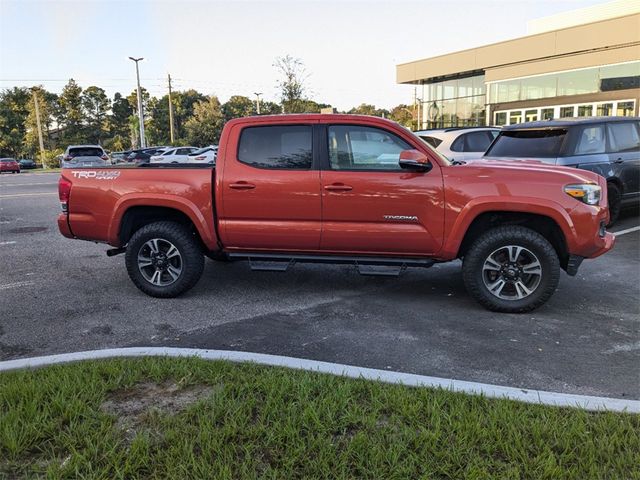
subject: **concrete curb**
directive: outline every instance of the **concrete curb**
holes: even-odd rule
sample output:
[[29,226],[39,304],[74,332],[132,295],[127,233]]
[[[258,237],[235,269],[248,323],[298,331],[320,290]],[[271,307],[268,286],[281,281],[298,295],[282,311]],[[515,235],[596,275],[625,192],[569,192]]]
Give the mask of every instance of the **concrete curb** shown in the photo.
[[12,360],[0,362],[0,372],[28,368],[32,368],[78,361],[123,357],[166,356],[171,357],[196,357],[209,360],[224,360],[241,363],[246,362],[324,373],[352,378],[361,378],[389,383],[418,387],[441,388],[452,391],[497,398],[509,399],[528,403],[580,408],[592,411],[611,411],[633,413],[640,413],[640,401],[532,390],[404,373],[274,355],[247,352],[163,347],[131,347],[78,352]]

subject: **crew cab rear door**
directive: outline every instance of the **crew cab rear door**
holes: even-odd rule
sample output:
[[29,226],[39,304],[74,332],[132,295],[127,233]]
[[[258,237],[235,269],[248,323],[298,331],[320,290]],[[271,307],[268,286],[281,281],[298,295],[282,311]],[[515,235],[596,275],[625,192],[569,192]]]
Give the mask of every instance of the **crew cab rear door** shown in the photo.
[[402,169],[399,165],[400,151],[417,148],[405,134],[388,130],[383,127],[353,124],[329,124],[323,126],[325,148],[321,174],[323,223],[321,249],[325,251],[360,254],[428,255],[441,249],[443,235],[444,209],[443,179],[440,167],[434,160],[430,172],[421,172]]
[[223,155],[224,161],[218,162],[217,173],[222,176],[216,187],[222,189],[218,211],[221,239],[226,248],[242,250],[274,250],[278,251],[315,250],[319,249],[321,226],[321,207],[319,171],[314,161],[314,129],[312,124],[263,124],[239,123],[232,126]]

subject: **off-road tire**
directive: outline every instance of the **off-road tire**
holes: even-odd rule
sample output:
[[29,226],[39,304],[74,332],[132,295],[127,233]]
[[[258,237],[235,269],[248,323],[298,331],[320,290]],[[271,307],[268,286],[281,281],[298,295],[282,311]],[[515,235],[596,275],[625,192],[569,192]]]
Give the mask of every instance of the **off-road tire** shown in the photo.
[[[560,264],[557,253],[548,240],[538,233],[525,227],[512,225],[508,225],[494,228],[486,232],[476,239],[464,256],[462,270],[464,282],[467,290],[474,299],[489,310],[507,313],[519,313],[531,311],[544,304],[554,293],[558,285],[560,273]],[[521,299],[507,300],[499,298],[490,292],[484,281],[483,267],[487,258],[498,249],[510,245],[524,247],[534,254],[540,262],[542,269],[539,283],[530,295]]]
[[[191,231],[186,226],[173,222],[163,221],[149,224],[136,231],[128,243],[125,258],[126,267],[129,276],[138,289],[150,296],[161,298],[173,298],[191,289],[198,281],[203,273],[204,263],[204,258],[198,242]],[[182,259],[182,270],[179,276],[172,284],[165,286],[157,286],[145,279],[138,266],[138,254],[143,245],[151,239],[163,239],[173,244],[178,250]]]
[[612,226],[617,220],[620,214],[621,206],[621,193],[619,188],[616,184],[612,183],[607,183],[607,200],[609,208],[609,222],[607,226],[608,227]]

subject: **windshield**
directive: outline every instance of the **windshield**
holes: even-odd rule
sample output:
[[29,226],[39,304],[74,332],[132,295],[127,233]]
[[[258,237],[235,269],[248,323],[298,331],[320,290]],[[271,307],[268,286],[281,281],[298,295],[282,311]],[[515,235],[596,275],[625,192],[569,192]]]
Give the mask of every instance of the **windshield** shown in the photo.
[[558,156],[567,133],[567,129],[540,129],[538,130],[522,130],[504,131],[500,133],[485,155],[486,157],[533,158],[554,158]]
[[212,147],[206,147],[198,150],[196,150],[189,154],[190,156],[194,156],[203,154],[213,150]]

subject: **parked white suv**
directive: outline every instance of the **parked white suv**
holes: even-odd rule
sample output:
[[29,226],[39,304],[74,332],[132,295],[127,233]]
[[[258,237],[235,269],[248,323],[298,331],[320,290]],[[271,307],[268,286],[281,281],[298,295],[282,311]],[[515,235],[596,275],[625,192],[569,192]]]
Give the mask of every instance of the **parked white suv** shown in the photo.
[[188,155],[199,149],[196,147],[186,146],[188,147],[180,147],[170,148],[162,153],[157,155],[150,156],[150,163],[188,163]]
[[65,168],[92,167],[99,167],[111,164],[108,156],[102,147],[98,145],[73,145],[68,146],[62,158],[62,167]]
[[215,161],[217,156],[218,149],[218,145],[210,145],[210,146],[197,150],[188,156],[188,163],[192,163],[207,164],[215,165]]
[[493,127],[453,127],[443,129],[425,130],[413,133],[419,137],[445,156],[451,161],[458,160],[462,160],[466,161],[476,159],[480,159],[493,141],[498,135],[501,129]]

